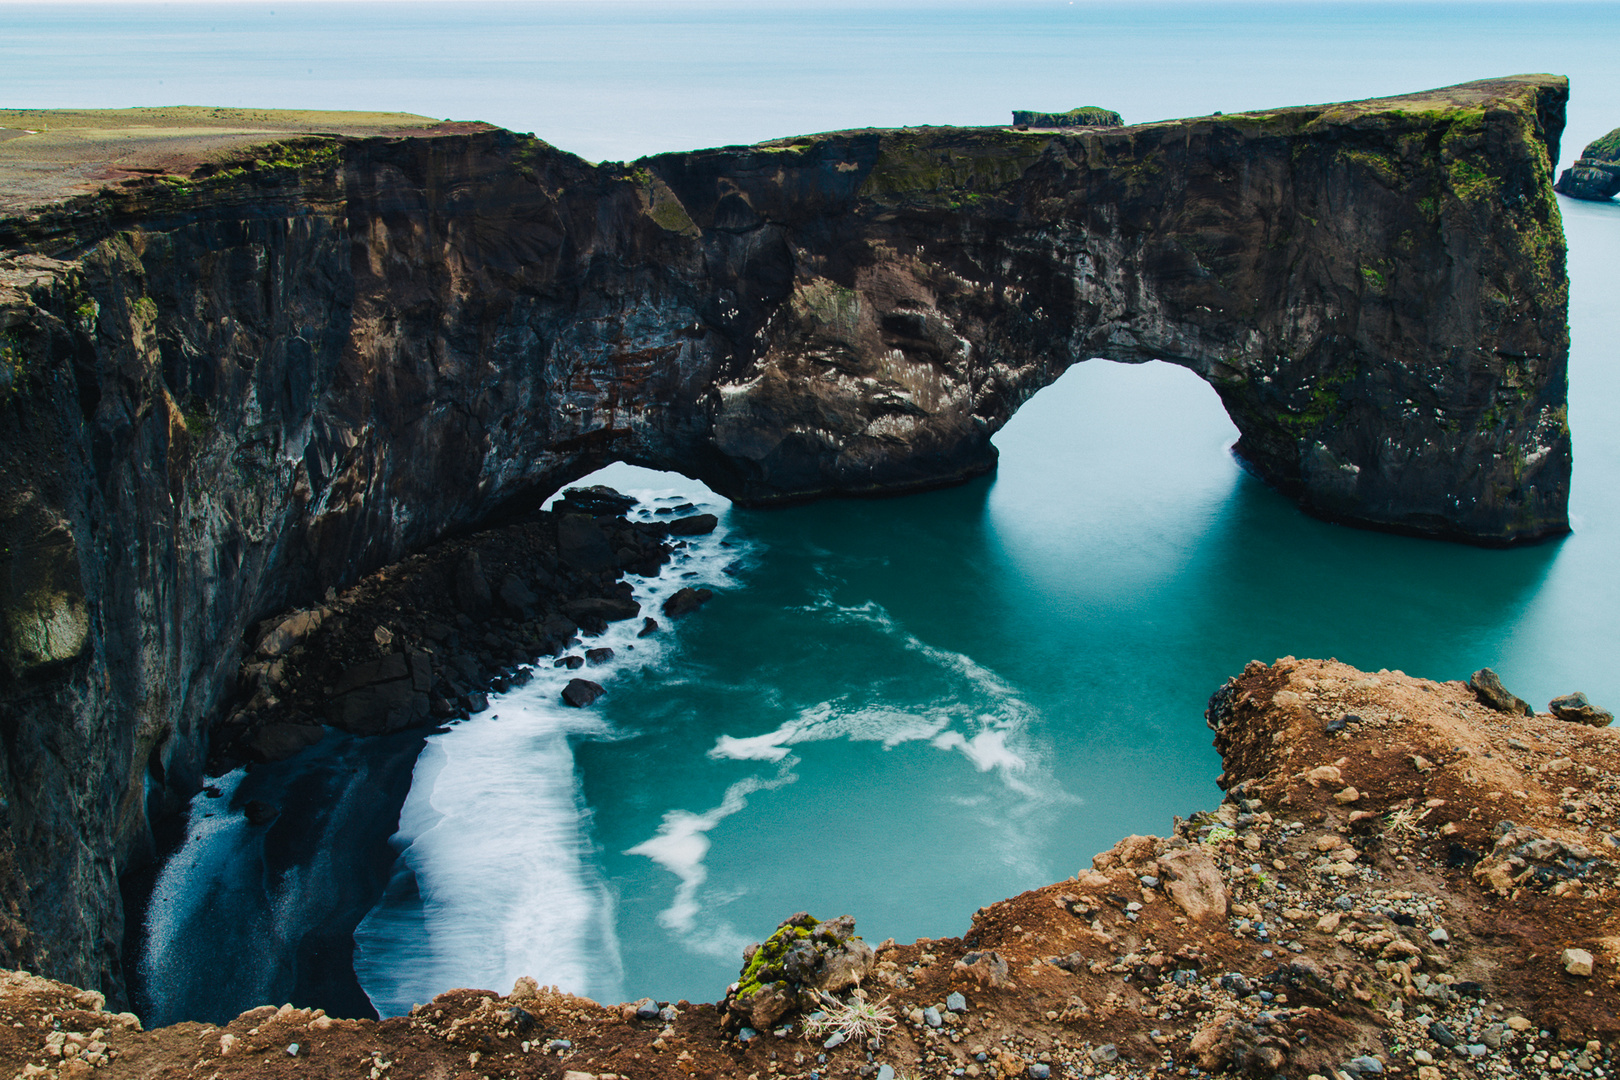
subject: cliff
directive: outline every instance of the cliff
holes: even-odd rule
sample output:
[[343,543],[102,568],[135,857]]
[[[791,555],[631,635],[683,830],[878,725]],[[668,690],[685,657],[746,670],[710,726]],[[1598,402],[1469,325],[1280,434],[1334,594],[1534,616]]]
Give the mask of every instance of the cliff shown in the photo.
[[[23,1076],[226,1077],[479,1076],[611,1080],[615,1077],[1028,1077],[1319,1077],[1596,1076],[1614,1071],[1620,948],[1614,903],[1620,745],[1613,730],[1493,709],[1468,685],[1286,657],[1272,665],[1254,662],[1213,696],[1207,715],[1225,762],[1227,801],[1175,824],[1170,836],[1128,836],[1069,878],[978,909],[962,937],[869,945],[848,940],[853,920],[794,917],[766,945],[749,950],[724,1008],[686,1001],[602,1004],[519,980],[513,988],[456,989],[389,1021],[340,1020],[289,1004],[251,1009],[222,1027],[191,1022],[144,1033],[133,1016],[105,1014],[100,996],[13,972],[0,974],[0,1068]],[[824,987],[813,1000],[819,1022],[780,988]],[[737,1016],[738,999],[753,986],[751,1013]]]
[[0,220],[0,633],[0,863],[0,961],[119,991],[120,874],[150,850],[149,816],[199,785],[208,731],[254,621],[619,460],[687,473],[744,504],[932,488],[992,469],[991,436],[1023,402],[1079,359],[1171,360],[1211,382],[1242,434],[1239,453],[1310,512],[1356,524],[1500,545],[1564,532],[1571,449],[1565,416],[1566,290],[1562,233],[1550,183],[1568,86],[1561,78],[1527,75],[1394,99],[1054,134],[992,129],[858,131],[593,166],[534,139],[476,124],[319,131],[312,120],[270,145],[202,142],[65,171]]

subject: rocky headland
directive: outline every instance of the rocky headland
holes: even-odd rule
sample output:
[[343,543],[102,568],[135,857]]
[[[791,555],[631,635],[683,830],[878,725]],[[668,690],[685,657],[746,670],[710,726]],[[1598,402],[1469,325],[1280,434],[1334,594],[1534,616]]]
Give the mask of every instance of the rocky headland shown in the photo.
[[1620,129],[1616,129],[1587,145],[1573,166],[1565,170],[1554,187],[1561,194],[1593,201],[1609,201],[1620,192]]
[[1467,683],[1359,671],[1336,661],[1254,662],[1214,694],[1206,715],[1224,762],[1225,803],[1177,822],[1168,837],[1129,836],[1067,880],[982,908],[961,938],[866,944],[851,920],[792,916],[771,939],[742,956],[738,979],[718,1005],[653,1001],[601,1004],[522,981],[509,991],[457,989],[381,1024],[270,1003],[222,1026],[190,1023],[144,1032],[135,1017],[104,1012],[102,995],[16,972],[0,981],[0,1071],[27,1077],[512,1077],[581,1080],[608,1077],[1160,1077],[1210,1074],[1261,1077],[1604,1077],[1614,1068],[1620,1004],[1620,738],[1588,703],[1560,698],[1557,712],[1526,713],[1487,671]]
[[[23,192],[0,213],[0,677],[0,962],[123,994],[121,877],[153,856],[152,816],[202,788],[211,753],[271,756],[301,737],[299,716],[385,728],[476,703],[459,655],[496,677],[502,650],[441,613],[418,628],[346,613],[322,598],[406,557],[493,520],[523,521],[551,492],[613,460],[682,471],[745,505],[924,489],[992,469],[991,436],[1029,396],[1087,357],[1183,364],[1213,385],[1242,435],[1237,449],[1254,469],[1313,513],[1355,524],[1488,544],[1522,543],[1568,530],[1565,249],[1551,181],[1568,89],[1562,78],[1524,75],[1384,100],[1061,132],[942,128],[841,132],[599,166],[488,125],[301,114],[270,142],[241,116],[224,116],[211,143],[201,111],[175,120],[186,139],[42,172],[28,135],[0,140],[0,179]],[[284,696],[275,641],[330,615],[369,634],[373,656],[339,655],[328,702]],[[569,602],[615,600],[610,581],[578,579],[550,598],[537,578],[506,595],[507,568],[483,569],[493,606],[529,650],[552,644]],[[517,544],[561,553],[562,522],[534,519]],[[652,537],[638,536],[624,550],[650,558]]]

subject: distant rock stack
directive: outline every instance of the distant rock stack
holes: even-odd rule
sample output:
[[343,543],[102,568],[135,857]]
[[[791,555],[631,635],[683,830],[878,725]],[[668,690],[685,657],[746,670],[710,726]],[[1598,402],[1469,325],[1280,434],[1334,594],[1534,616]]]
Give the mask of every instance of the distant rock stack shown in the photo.
[[1556,192],[1576,198],[1594,201],[1608,201],[1620,192],[1620,127],[1589,144],[1572,167],[1565,170],[1555,185]]
[[1014,127],[1059,128],[1102,127],[1123,127],[1123,120],[1118,112],[1094,106],[1084,106],[1060,113],[1013,110],[1013,123]]

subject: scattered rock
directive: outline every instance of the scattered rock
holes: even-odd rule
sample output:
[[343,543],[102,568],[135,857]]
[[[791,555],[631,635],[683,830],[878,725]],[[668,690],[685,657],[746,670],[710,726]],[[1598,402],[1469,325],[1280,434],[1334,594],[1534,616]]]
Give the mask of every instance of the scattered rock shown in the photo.
[[541,598],[514,574],[507,574],[503,580],[499,592],[499,598],[506,613],[515,618],[523,619],[532,618]]
[[608,647],[599,647],[586,650],[585,661],[594,666],[609,662],[613,659],[615,654],[613,649]]
[[243,807],[244,815],[249,825],[255,827],[269,824],[280,816],[281,808],[261,800],[250,800]]
[[591,705],[605,693],[604,689],[600,684],[580,678],[570,680],[561,693],[562,699],[570,706],[582,708]]
[[1567,974],[1580,977],[1589,977],[1593,974],[1594,958],[1589,951],[1577,948],[1566,948],[1560,956],[1560,963]]
[[987,988],[1003,987],[1007,985],[1009,968],[1006,959],[997,951],[974,951],[967,953],[952,966],[954,971],[961,972],[973,979],[980,985]]
[[1481,703],[1497,711],[1525,715],[1532,715],[1533,711],[1527,703],[1506,689],[1495,672],[1489,668],[1484,668],[1475,672],[1468,683]]
[[1605,710],[1599,709],[1591,704],[1584,693],[1577,692],[1551,700],[1548,708],[1557,719],[1597,727],[1608,727],[1613,721],[1613,714]]
[[712,589],[683,587],[666,599],[662,607],[663,614],[672,618],[680,617],[695,611],[713,597]]
[[617,517],[622,515],[637,505],[637,500],[606,485],[594,485],[586,487],[567,488],[553,509],[557,512],[582,514],[594,517],[601,516]]
[[706,513],[681,518],[671,521],[668,527],[669,535],[674,536],[686,537],[706,534],[711,532],[718,526],[718,519],[715,515]]

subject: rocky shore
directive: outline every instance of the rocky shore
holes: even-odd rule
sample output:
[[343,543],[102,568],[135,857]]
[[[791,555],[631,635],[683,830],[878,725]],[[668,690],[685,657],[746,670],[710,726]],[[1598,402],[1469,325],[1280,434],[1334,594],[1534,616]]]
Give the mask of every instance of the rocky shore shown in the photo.
[[510,991],[459,989],[385,1022],[337,1020],[290,1004],[251,1010],[224,1027],[190,1023],[144,1032],[134,1017],[103,1012],[101,995],[15,972],[0,982],[0,1075],[160,1077],[738,1077],[1115,1077],[1228,1075],[1295,1078],[1608,1077],[1620,1032],[1620,917],[1615,912],[1620,834],[1620,740],[1588,703],[1560,698],[1557,712],[1528,713],[1486,672],[1466,684],[1360,671],[1337,662],[1284,658],[1269,666],[1255,661],[1214,695],[1207,715],[1225,764],[1223,805],[1176,822],[1169,837],[1128,836],[1073,877],[978,910],[963,937],[867,946],[849,921],[796,916],[748,956],[720,1005],[649,1001],[604,1005],[521,981]]
[[[460,719],[487,709],[487,694],[528,682],[530,665],[549,657],[558,667],[581,668],[611,659],[611,650],[589,648],[581,639],[604,631],[608,622],[641,618],[643,635],[660,631],[660,618],[678,617],[703,602],[693,589],[671,597],[664,612],[643,613],[624,574],[656,576],[684,537],[711,533],[718,519],[689,505],[659,508],[662,520],[633,522],[622,516],[636,501],[606,487],[570,488],[553,508],[495,528],[440,542],[339,592],[332,588],[322,604],[279,614],[258,624],[244,652],[234,699],[214,737],[213,772],[244,761],[279,761],[321,740],[324,725],[364,737]],[[563,694],[570,705],[587,705],[603,692],[598,684],[579,678]]]

